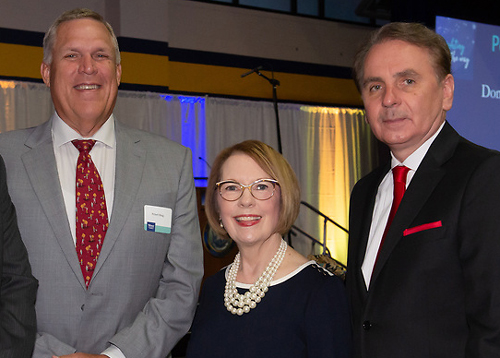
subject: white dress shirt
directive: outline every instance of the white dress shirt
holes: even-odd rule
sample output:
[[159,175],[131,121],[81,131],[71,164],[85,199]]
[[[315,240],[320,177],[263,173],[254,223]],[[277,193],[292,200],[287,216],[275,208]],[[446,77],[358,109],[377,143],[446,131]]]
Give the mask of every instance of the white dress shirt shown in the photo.
[[91,138],[84,138],[67,124],[55,113],[52,118],[52,134],[54,150],[58,173],[66,209],[68,219],[73,239],[76,246],[76,201],[75,197],[76,165],[78,159],[79,153],[78,149],[70,142],[75,139],[93,139],[97,141],[90,152],[93,161],[101,177],[104,189],[108,216],[108,221],[111,217],[114,194],[115,167],[116,151],[116,143],[113,114]]
[[[101,177],[104,189],[108,216],[110,221],[114,197],[116,150],[116,141],[114,121],[114,116],[112,115],[91,138],[84,138],[72,128],[68,125],[55,113],[52,117],[52,137],[55,156],[59,179],[65,204],[68,221],[71,231],[73,240],[76,246],[76,192],[75,188],[76,176],[76,166],[79,154],[79,150],[70,142],[75,139],[93,139],[97,141],[90,152],[93,161]],[[111,358],[126,358],[119,348],[112,345],[101,354],[106,355]]]
[[363,263],[361,267],[367,289],[369,287],[371,278],[379,248],[389,215],[392,204],[393,196],[394,184],[392,172],[392,168],[398,165],[404,165],[410,169],[407,175],[406,186],[408,189],[409,184],[431,145],[444,126],[444,122],[434,135],[425,142],[407,158],[402,163],[397,160],[391,152],[391,170],[385,176],[379,186],[376,196],[371,224],[368,241],[366,249]]

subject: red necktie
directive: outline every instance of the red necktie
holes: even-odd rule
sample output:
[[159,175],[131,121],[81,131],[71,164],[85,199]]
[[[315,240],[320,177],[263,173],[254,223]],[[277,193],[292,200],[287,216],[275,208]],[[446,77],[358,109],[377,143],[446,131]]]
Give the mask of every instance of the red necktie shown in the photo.
[[77,163],[76,174],[76,249],[82,272],[87,288],[89,286],[108,226],[108,218],[105,197],[102,182],[98,171],[93,162],[89,153],[95,143],[95,140],[73,140],[72,143],[80,152]]
[[404,166],[397,166],[392,169],[394,183],[393,200],[387,223],[384,231],[375,263],[376,264],[378,257],[388,231],[391,224],[398,208],[406,190],[406,182],[407,174],[410,169]]

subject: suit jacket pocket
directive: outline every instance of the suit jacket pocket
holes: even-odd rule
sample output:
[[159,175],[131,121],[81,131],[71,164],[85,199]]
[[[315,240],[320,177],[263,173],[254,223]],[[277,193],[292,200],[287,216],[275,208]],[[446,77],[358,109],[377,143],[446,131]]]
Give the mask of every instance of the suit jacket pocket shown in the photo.
[[406,236],[420,232],[433,229],[439,228],[443,226],[441,220],[433,222],[427,223],[410,228],[409,228],[405,230],[404,229],[403,236]]

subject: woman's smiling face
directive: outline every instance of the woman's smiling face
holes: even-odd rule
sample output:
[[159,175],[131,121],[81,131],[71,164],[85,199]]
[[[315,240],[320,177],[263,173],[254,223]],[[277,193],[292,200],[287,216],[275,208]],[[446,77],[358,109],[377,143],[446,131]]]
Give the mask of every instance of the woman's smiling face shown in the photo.
[[[279,218],[280,200],[281,195],[279,185],[276,185],[276,189],[274,195],[265,200],[254,199],[249,190],[244,190],[242,196],[238,199],[234,201],[228,201],[224,199],[219,195],[217,199],[219,213],[225,229],[229,235],[238,245],[250,245],[267,240],[271,236],[276,233]],[[250,184],[259,179],[271,179],[270,175],[265,172],[250,156],[242,153],[235,153],[228,158],[222,166],[221,175],[221,181],[230,180],[246,185]]]

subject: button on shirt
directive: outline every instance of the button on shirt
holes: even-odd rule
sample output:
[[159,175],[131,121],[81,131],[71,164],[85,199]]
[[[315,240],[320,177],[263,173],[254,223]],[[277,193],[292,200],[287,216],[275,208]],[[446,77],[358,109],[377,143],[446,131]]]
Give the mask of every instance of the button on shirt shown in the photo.
[[392,172],[392,168],[398,165],[403,165],[411,169],[407,174],[406,187],[408,187],[415,173],[422,161],[431,145],[444,126],[444,122],[435,134],[425,142],[402,163],[397,160],[391,152],[391,169],[385,176],[379,186],[375,201],[372,219],[369,236],[363,263],[361,268],[367,289],[369,288],[372,274],[376,258],[392,205],[394,185]]

